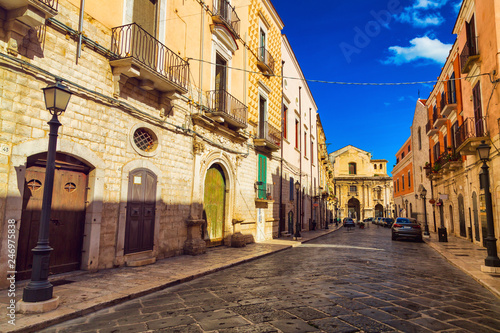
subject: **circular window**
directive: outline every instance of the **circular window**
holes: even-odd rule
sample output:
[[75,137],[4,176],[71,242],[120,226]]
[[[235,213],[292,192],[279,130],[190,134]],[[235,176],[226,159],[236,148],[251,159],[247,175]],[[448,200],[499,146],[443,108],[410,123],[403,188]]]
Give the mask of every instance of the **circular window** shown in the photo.
[[145,152],[152,152],[157,149],[158,141],[156,135],[150,130],[146,128],[142,127],[137,129],[136,129],[133,136],[133,140],[136,146],[141,150]]
[[71,182],[69,182],[65,184],[64,189],[66,192],[71,193],[75,191],[76,189],[76,184]]
[[31,180],[27,182],[27,186],[31,191],[35,191],[39,190],[42,186],[42,184],[39,180],[35,179],[31,179]]

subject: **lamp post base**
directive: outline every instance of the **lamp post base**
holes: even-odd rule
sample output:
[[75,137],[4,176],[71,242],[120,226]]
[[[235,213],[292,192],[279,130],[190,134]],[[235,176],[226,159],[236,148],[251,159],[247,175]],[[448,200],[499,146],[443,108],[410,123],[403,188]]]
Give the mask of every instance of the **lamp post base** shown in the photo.
[[59,304],[59,295],[48,300],[39,302],[33,302],[35,303],[22,301],[17,302],[16,307],[17,312],[22,313],[28,314],[33,313],[43,313],[51,311],[57,308]]

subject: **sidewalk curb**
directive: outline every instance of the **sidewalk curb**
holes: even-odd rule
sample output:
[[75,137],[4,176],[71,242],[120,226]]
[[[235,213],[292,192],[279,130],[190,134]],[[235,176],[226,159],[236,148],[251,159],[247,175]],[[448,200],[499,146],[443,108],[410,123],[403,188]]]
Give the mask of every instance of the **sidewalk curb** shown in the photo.
[[445,251],[443,251],[438,247],[440,246],[435,245],[434,242],[427,240],[424,239],[426,244],[427,244],[444,258],[451,264],[455,267],[456,267],[471,277],[480,284],[486,289],[494,295],[500,299],[500,291],[495,288],[494,288],[484,281],[481,278],[465,269],[461,266],[457,264],[447,256],[446,257]]

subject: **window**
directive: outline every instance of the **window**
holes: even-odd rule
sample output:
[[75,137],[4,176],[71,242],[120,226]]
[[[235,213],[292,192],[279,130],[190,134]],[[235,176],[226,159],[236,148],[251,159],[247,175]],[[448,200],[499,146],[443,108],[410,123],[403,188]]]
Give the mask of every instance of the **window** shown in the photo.
[[349,162],[349,174],[354,175],[358,174],[357,173],[356,167],[356,163],[351,162],[350,164]]
[[402,190],[406,189],[405,188],[405,184],[404,175],[402,175]]
[[448,139],[447,135],[444,135],[443,142],[444,140],[444,150],[446,153],[448,146]]
[[382,164],[380,164],[379,167],[379,169],[383,170],[382,169]]
[[286,105],[284,105],[283,108],[284,108],[283,111],[283,137],[286,139],[288,137],[287,132],[287,123],[288,113],[288,109]]
[[411,188],[411,173],[412,172],[408,171],[408,188]]
[[266,138],[267,136],[267,100],[265,96],[259,95],[259,138]]
[[314,161],[314,143],[311,139],[311,161]]
[[304,157],[307,157],[307,132],[304,132]]
[[399,158],[396,159],[396,164],[400,163],[399,162]]
[[411,145],[408,145],[408,149],[407,150],[409,154],[411,151]]
[[158,145],[158,141],[157,137],[153,131],[147,128],[141,127],[134,131],[133,137],[133,141],[136,147],[145,152],[152,152],[156,149]]
[[439,143],[437,143],[433,146],[434,161],[435,163],[438,159],[440,154],[440,150]]
[[397,179],[397,192],[399,192],[399,179]]
[[479,137],[484,136],[484,123],[482,118],[481,95],[480,86],[480,82],[479,82],[474,86],[473,91],[473,103],[474,111],[475,123],[476,137]]
[[452,125],[451,130],[452,135],[451,140],[452,141],[451,143],[453,148],[457,148],[456,143],[456,135],[458,131],[458,123],[457,121]]
[[266,43],[266,32],[262,29],[260,29],[260,55],[261,61],[265,62],[265,57],[266,57],[265,53]]
[[374,167],[375,171],[377,169],[377,165],[375,163]]
[[401,155],[401,160],[403,160],[405,155],[405,154],[403,151]]
[[299,147],[299,121],[297,120],[295,120],[295,148],[298,149]]
[[456,104],[456,88],[455,77],[455,73],[453,72],[447,84],[448,95],[447,104]]
[[357,192],[357,186],[352,186],[351,184],[350,189],[349,191],[352,192]]
[[418,131],[418,140],[419,150],[423,149],[422,148],[421,137],[421,129],[419,126]]

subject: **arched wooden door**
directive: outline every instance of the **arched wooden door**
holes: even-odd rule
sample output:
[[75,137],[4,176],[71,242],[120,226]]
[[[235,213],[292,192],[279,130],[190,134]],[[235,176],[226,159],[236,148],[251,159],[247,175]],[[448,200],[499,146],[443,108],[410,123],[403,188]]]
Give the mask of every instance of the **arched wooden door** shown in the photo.
[[225,206],[225,202],[226,184],[224,174],[220,166],[218,165],[213,165],[207,172],[205,180],[204,195],[204,209],[207,222],[206,230],[204,238],[208,246],[217,246],[223,244],[224,234]]
[[156,201],[156,189],[157,179],[155,174],[148,170],[144,169],[137,169],[130,172],[128,186],[127,211],[127,217],[125,235],[125,243],[124,250],[125,254],[152,250],[154,245],[154,229]]
[[[459,218],[460,232],[460,236],[465,237],[467,237],[466,228],[465,214],[464,201],[462,194],[461,193],[458,197],[458,202]],[[452,211],[450,205],[450,214],[452,217]]]
[[382,205],[381,204],[377,204],[375,207],[375,216],[373,217],[383,217],[384,213],[384,209]]
[[473,192],[472,197],[473,205],[473,209],[474,225],[475,237],[476,241],[480,242],[480,231],[479,222],[478,205],[477,196],[476,192]]
[[[54,182],[51,213],[49,229],[49,244],[53,249],[50,255],[50,269],[49,274],[57,274],[80,269],[81,262],[85,217],[88,167],[75,159],[62,154],[56,154],[56,169],[54,175]],[[29,158],[25,176],[23,203],[16,261],[16,280],[30,279],[33,259],[32,250],[37,244],[41,215],[41,211],[45,181],[45,168],[46,154],[40,154]]]

